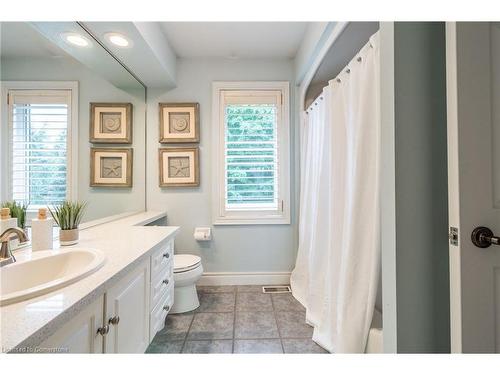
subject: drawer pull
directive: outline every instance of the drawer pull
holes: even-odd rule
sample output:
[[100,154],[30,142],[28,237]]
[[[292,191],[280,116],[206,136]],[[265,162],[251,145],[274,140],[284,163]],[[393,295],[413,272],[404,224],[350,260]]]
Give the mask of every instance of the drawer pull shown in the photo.
[[102,336],[104,336],[108,334],[110,328],[108,324],[107,324],[102,327],[100,327],[97,329],[97,333],[101,335]]
[[115,325],[119,324],[120,318],[119,316],[115,316],[111,318],[110,318],[108,322],[110,324]]
[[170,307],[169,305],[165,305],[163,308],[163,310],[168,311],[169,311]]
[[167,252],[168,253],[164,253],[163,256],[164,257],[168,259],[170,256],[171,255]]
[[163,284],[168,285],[169,284],[169,280],[167,279],[166,279],[162,281]]

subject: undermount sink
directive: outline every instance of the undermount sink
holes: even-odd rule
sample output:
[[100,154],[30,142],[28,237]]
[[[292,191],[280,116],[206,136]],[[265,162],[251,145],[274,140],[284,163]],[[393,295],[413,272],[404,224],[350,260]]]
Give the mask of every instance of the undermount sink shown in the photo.
[[32,260],[21,261],[5,266],[0,269],[1,284],[0,285],[0,306],[2,306],[26,300],[58,289],[80,280],[85,277],[96,271],[104,264],[105,256],[102,252],[96,249],[84,248],[72,248],[67,250],[49,250],[36,252]]

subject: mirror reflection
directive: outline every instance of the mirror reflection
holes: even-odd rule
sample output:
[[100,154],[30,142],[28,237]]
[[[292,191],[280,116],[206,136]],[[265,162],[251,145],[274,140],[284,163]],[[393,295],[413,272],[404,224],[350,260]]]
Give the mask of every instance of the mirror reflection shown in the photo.
[[83,222],[128,212],[145,210],[145,135],[145,87],[87,32],[84,26],[76,22],[1,22],[1,47],[0,76],[2,93],[0,139],[1,162],[0,167],[0,202],[14,211],[27,207],[25,223],[29,228],[31,218],[35,217],[39,208],[56,206],[67,200],[88,203],[82,218]]

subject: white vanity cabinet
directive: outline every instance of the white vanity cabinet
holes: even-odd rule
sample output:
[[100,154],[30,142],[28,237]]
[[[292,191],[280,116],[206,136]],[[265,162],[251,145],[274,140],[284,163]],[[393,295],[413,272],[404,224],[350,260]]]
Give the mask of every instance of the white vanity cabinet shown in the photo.
[[150,260],[146,259],[137,267],[114,285],[106,292],[105,299],[105,323],[109,325],[109,330],[105,337],[105,353],[144,353],[149,343],[149,309],[150,287]]
[[151,255],[143,260],[107,289],[105,293],[59,329],[38,347],[43,348],[62,348],[62,352],[79,353],[144,353],[157,332],[164,327],[166,317],[173,303],[174,290],[173,269],[173,256],[174,240],[170,238],[158,244],[152,251]]
[[152,340],[157,332],[164,328],[166,317],[173,304],[174,291],[173,266],[173,255],[174,241],[170,240],[158,248],[151,257],[151,294],[150,299],[151,303],[150,322],[150,340]]
[[57,332],[42,343],[39,346],[41,352],[70,353],[102,353],[103,349],[103,336],[97,332],[100,327],[103,327],[103,316],[104,296],[102,296],[87,307],[76,316],[59,328]]

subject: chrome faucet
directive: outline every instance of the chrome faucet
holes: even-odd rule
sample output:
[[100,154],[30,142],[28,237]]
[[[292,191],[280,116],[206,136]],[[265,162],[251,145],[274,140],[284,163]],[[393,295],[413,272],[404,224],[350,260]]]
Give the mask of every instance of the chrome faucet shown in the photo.
[[10,264],[16,262],[16,259],[11,250],[10,245],[10,240],[12,240],[13,235],[18,237],[21,244],[29,240],[25,232],[21,228],[15,227],[14,228],[10,228],[4,231],[0,236],[1,249],[0,250],[0,266]]

